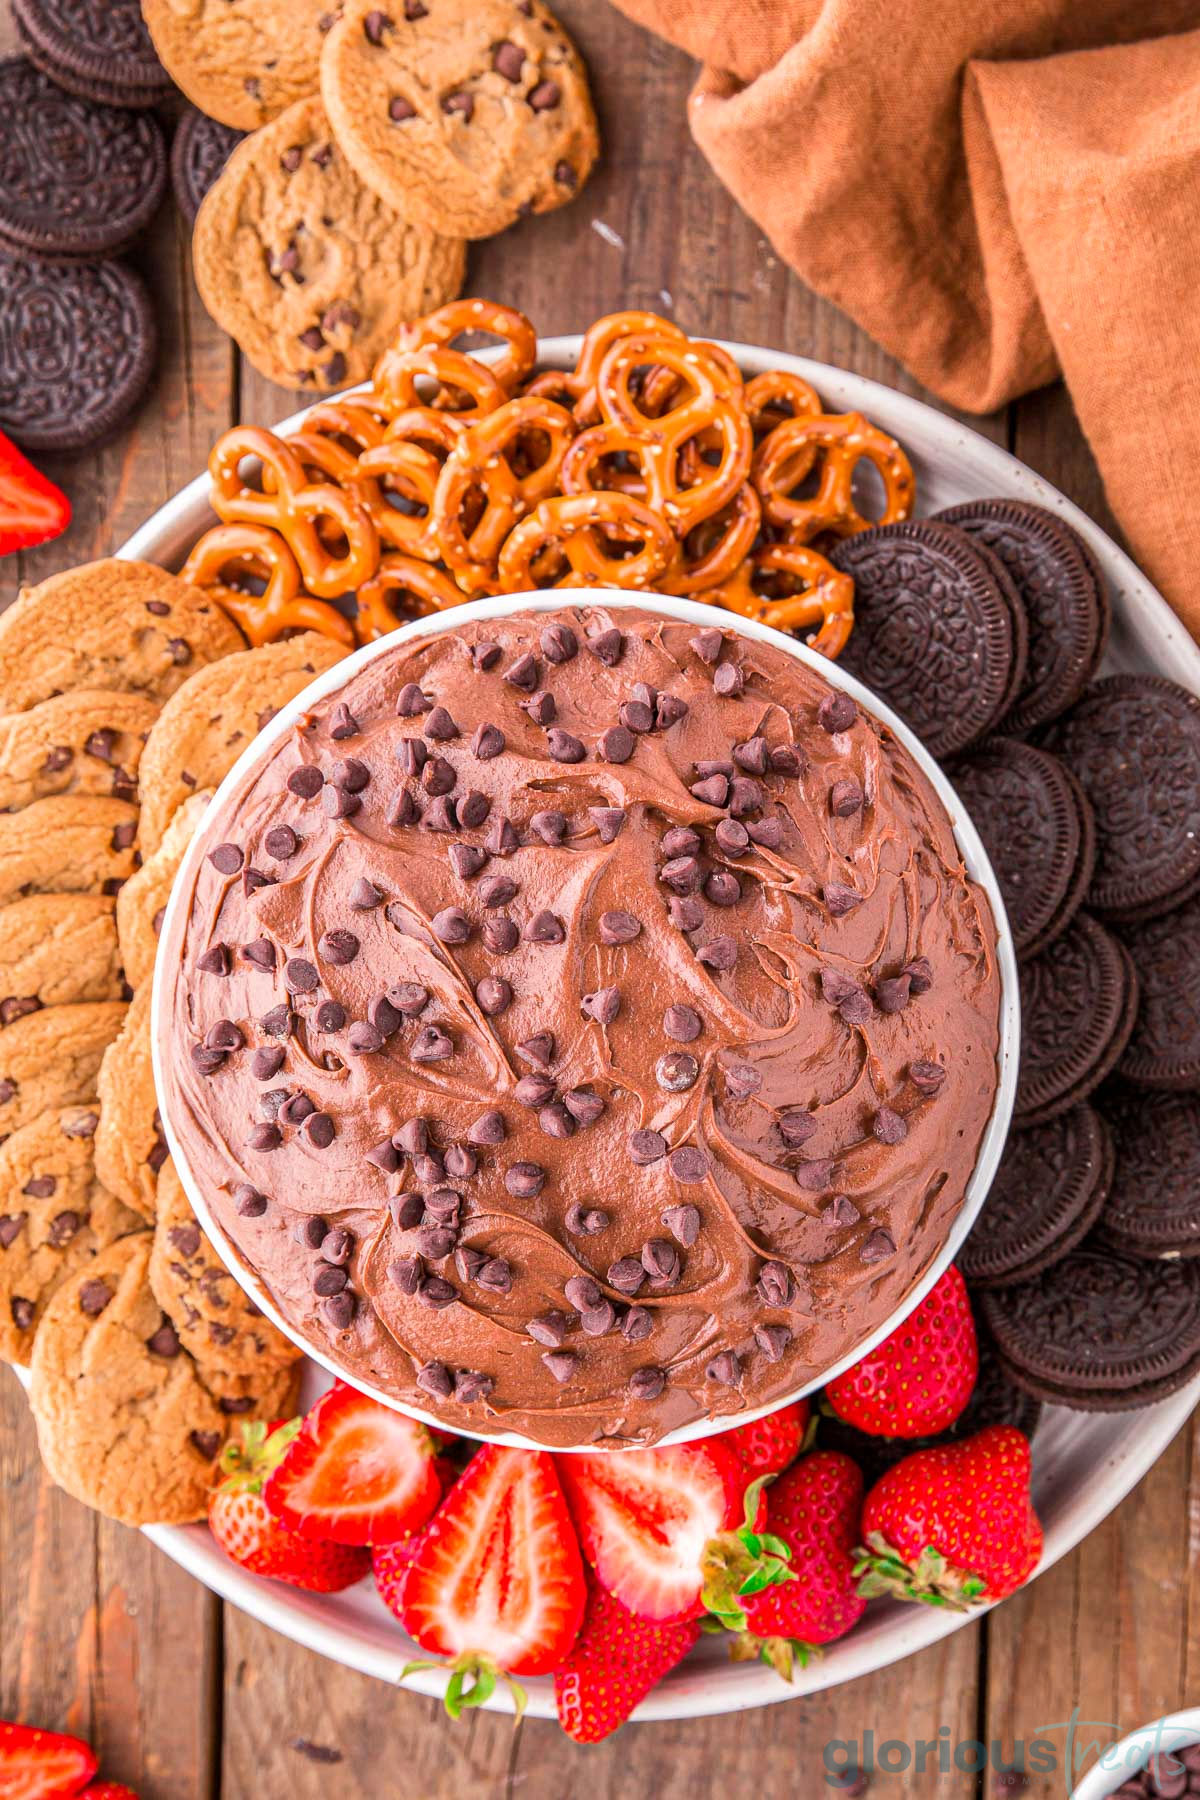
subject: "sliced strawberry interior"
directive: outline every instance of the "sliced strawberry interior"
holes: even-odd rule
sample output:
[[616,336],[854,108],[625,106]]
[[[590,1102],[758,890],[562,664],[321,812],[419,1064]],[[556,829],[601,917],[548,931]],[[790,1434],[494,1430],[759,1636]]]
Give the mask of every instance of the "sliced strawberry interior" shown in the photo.
[[310,1412],[299,1434],[263,1492],[268,1506],[284,1524],[306,1535],[354,1544],[385,1543],[422,1527],[437,1505],[443,1491],[430,1434],[420,1425],[338,1383]]
[[746,1480],[735,1457],[718,1444],[560,1457],[559,1469],[585,1552],[603,1586],[639,1617],[663,1621],[686,1618],[700,1612],[701,1562],[705,1546],[714,1535],[741,1523],[741,1492]]

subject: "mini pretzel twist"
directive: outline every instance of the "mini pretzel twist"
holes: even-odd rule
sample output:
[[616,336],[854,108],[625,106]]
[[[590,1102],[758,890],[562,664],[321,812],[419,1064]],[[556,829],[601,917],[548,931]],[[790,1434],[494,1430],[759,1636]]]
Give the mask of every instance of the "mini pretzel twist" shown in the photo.
[[[213,508],[224,523],[265,525],[284,536],[299,566],[304,584],[309,593],[328,600],[358,587],[377,568],[380,551],[378,531],[364,507],[348,492],[331,482],[309,483],[301,455],[273,433],[254,427],[238,426],[219,438],[209,458]],[[244,484],[239,467],[244,459],[253,457],[262,463],[262,488],[257,490]],[[322,540],[322,529],[345,544],[344,554],[334,554]],[[317,440],[339,450],[331,440]]]
[[381,559],[378,571],[357,590],[358,611],[354,632],[361,645],[389,633],[408,620],[461,604],[464,596],[450,578],[427,563],[396,553],[387,553]]
[[745,402],[756,438],[763,436],[790,419],[816,418],[822,414],[823,406],[819,396],[807,381],[794,373],[779,370],[766,372],[751,379],[745,386]]
[[[752,478],[762,501],[765,520],[785,532],[788,543],[805,544],[823,530],[845,537],[878,525],[908,518],[916,495],[912,467],[898,443],[858,413],[787,420],[770,433],[755,453]],[[885,491],[885,507],[878,519],[869,519],[858,510],[852,493],[855,468],[863,461],[871,462],[881,476]],[[816,494],[805,498],[794,498],[794,490],[813,465],[814,452],[820,459]]]
[[[432,514],[442,558],[464,591],[475,592],[494,578],[501,549],[513,526],[542,500],[557,492],[564,454],[577,429],[570,413],[552,401],[528,395],[511,401],[462,436],[441,469]],[[528,465],[530,439],[545,440],[546,455],[532,467]],[[468,504],[474,516],[469,526],[463,519]]]
[[[221,524],[205,533],[194,547],[181,572],[182,579],[208,591],[254,646],[276,641],[288,631],[312,630],[353,649],[355,637],[351,624],[335,607],[302,591],[300,567],[282,535],[268,527],[249,524]],[[236,575],[267,583],[261,597],[232,584]]]
[[[434,564],[441,556],[433,514],[434,499],[441,468],[438,458],[415,442],[390,438],[362,452],[352,482],[374,520],[381,542],[410,556]],[[410,512],[390,505],[385,496],[384,484],[416,510]]]
[[[842,573],[817,552],[802,545],[780,544],[755,551],[741,566],[730,581],[706,594],[707,599],[747,618],[755,619],[785,632],[799,632],[818,625],[816,635],[808,639],[809,646],[834,660],[845,646],[853,626],[854,583],[851,577]],[[774,599],[755,590],[754,580],[780,576],[800,584],[800,592]]]
[[[477,421],[498,409],[509,397],[493,370],[463,353],[442,347],[431,346],[412,350],[389,349],[381,357],[374,372],[373,384],[388,410],[394,414],[409,408],[430,405],[463,421]],[[432,384],[432,398],[421,390],[422,381],[427,391]]]
[[761,506],[755,491],[747,482],[738,492],[731,506],[700,525],[678,549],[674,562],[659,584],[663,592],[681,596],[694,596],[732,580],[753,549],[761,528]]
[[512,393],[533,371],[537,352],[537,335],[532,323],[520,312],[497,303],[476,299],[459,299],[401,329],[394,340],[393,348],[400,352],[423,349],[430,346],[449,347],[455,338],[470,332],[481,332],[504,339],[504,351],[487,365],[497,380],[508,393]]
[[[663,518],[638,500],[611,492],[546,499],[514,529],[505,543],[499,559],[499,583],[501,592],[519,592],[539,585],[540,564],[547,555],[555,553],[569,565],[570,572],[549,584],[557,586],[603,586],[643,589],[656,585],[677,552],[677,542]],[[621,555],[614,538],[622,545],[641,543],[640,550]]]

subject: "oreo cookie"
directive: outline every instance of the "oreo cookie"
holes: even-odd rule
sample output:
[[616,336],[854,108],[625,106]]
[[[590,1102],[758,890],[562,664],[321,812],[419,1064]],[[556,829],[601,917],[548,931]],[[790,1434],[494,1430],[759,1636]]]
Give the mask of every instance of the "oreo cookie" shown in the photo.
[[1156,917],[1200,892],[1200,699],[1166,677],[1125,673],[1096,682],[1067,716],[1052,727],[1042,742],[1068,762],[1091,800],[1096,819],[1097,864],[1085,903],[1103,918],[1127,922]]
[[1104,1106],[1112,1131],[1116,1154],[1114,1179],[1097,1228],[1097,1237],[1130,1255],[1151,1258],[1184,1256],[1200,1257],[1200,1097],[1188,1094],[1149,1094],[1117,1085],[1105,1091]]
[[148,293],[139,278],[121,263],[51,263],[0,249],[0,292],[5,296],[0,318],[0,429],[29,452],[75,450],[101,442],[117,429],[143,396],[154,367],[157,333]]
[[1170,1396],[1200,1371],[1200,1260],[1147,1263],[1088,1240],[1059,1264],[1028,1281],[981,1295],[981,1310],[1012,1379],[1037,1399],[1086,1411],[1131,1410]]
[[998,727],[1008,735],[1021,735],[1059,716],[1080,696],[1097,668],[1107,642],[1109,607],[1098,564],[1083,540],[1058,515],[1026,502],[992,497],[945,509],[935,517],[964,530],[985,546],[1003,563],[1025,607],[1029,631],[1029,658],[1024,680]]
[[173,189],[180,209],[190,225],[194,225],[201,202],[223,169],[234,148],[246,135],[209,117],[189,106],[178,125],[173,142],[170,163]]
[[978,1288],[1005,1286],[1037,1274],[1063,1259],[1087,1234],[1104,1205],[1113,1177],[1114,1155],[1111,1135],[1101,1115],[1085,1104],[1047,1123],[1010,1134],[999,1169],[975,1225],[960,1254],[958,1264],[966,1280]]
[[1091,807],[1080,786],[1063,763],[1048,753],[1014,739],[994,737],[948,765],[947,772],[981,836],[997,875],[1018,957],[1034,955],[1062,934],[1079,908],[1092,874],[1095,857],[1095,838]]
[[140,0],[12,0],[13,15],[30,59],[60,86],[85,98],[133,108],[151,107],[174,86],[160,63],[142,15]]
[[1169,1090],[1200,1090],[1200,898],[1195,898],[1176,911],[1127,929],[1122,935],[1139,980],[1139,1005],[1133,1033],[1117,1072],[1140,1087]]
[[1067,1111],[1086,1097],[1111,1073],[1131,1036],[1137,1004],[1137,981],[1129,955],[1118,941],[1087,913],[1079,912],[1063,936],[1020,968],[1021,1052],[1014,1121],[1017,1128],[1043,1123]]
[[0,60],[0,164],[5,174],[0,186],[0,237],[11,245],[42,255],[101,256],[124,245],[149,223],[162,198],[166,182],[166,150],[158,122],[148,114],[97,104],[65,91],[24,57]]
[[1013,610],[994,574],[990,558],[980,554],[964,532],[926,520],[876,527],[844,540],[830,552],[830,561],[855,580],[855,630],[840,661],[895,709],[937,758],[953,755],[986,734],[1009,701],[1020,645]]

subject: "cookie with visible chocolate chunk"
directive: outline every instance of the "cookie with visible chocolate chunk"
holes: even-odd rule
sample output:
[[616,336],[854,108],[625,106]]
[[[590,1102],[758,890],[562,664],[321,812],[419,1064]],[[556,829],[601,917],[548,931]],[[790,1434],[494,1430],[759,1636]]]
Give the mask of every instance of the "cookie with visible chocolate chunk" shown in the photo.
[[150,1223],[155,1219],[158,1174],[169,1154],[161,1129],[152,1066],[150,1027],[151,984],[138,987],[118,1034],[105,1051],[97,1079],[101,1118],[94,1143],[97,1174],[105,1186]]
[[1097,1228],[1097,1238],[1131,1255],[1151,1258],[1200,1255],[1200,1097],[1192,1094],[1149,1093],[1114,1083],[1105,1089],[1103,1103],[1112,1131],[1116,1153],[1115,1176]]
[[183,1523],[204,1517],[212,1463],[229,1431],[229,1416],[205,1386],[154,1295],[147,1278],[152,1235],[145,1231],[120,1239],[59,1288],[46,1308],[32,1346],[30,1396],[43,1463],[56,1483],[85,1504],[125,1524]]
[[458,296],[465,271],[465,248],[459,237],[440,236],[389,205],[364,184],[336,142],[319,98],[302,101],[237,147],[200,207],[192,245],[196,281],[205,307],[263,375],[284,386],[328,393],[364,380],[402,324]]
[[137,769],[145,739],[157,716],[160,706],[145,695],[80,689],[48,699],[21,713],[0,717],[0,811],[20,809],[43,797],[63,793],[106,795],[133,802],[137,794]]
[[495,235],[529,212],[546,212],[572,199],[587,178],[599,152],[598,131],[583,60],[562,27],[540,0],[437,0],[437,5],[401,0],[380,7],[369,0],[348,0],[326,38],[320,68],[322,98],[337,137],[361,178],[391,206],[421,220],[431,230],[473,239]]
[[1133,965],[1126,949],[1090,915],[1080,911],[1065,934],[1020,968],[1021,1050],[1014,1123],[1019,1128],[1051,1120],[1091,1094],[1115,1067],[1129,1040],[1137,1010],[1138,984]]
[[126,801],[92,795],[64,794],[36,801],[18,813],[0,813],[0,907],[29,893],[72,892],[113,895],[136,866],[134,846],[138,822],[138,808]]
[[14,1363],[27,1363],[38,1321],[53,1292],[117,1239],[144,1226],[144,1221],[103,1188],[94,1171],[93,1139],[98,1116],[95,1101],[47,1111],[13,1133],[0,1147],[0,1358]]
[[1090,1231],[1109,1195],[1114,1167],[1113,1139],[1103,1117],[1090,1106],[1082,1105],[1044,1124],[1010,1134],[1000,1165],[979,1216],[957,1260],[963,1276],[974,1286],[982,1288],[1011,1285],[1061,1261]]
[[201,204],[245,134],[220,123],[194,108],[188,108],[176,129],[171,155],[171,177],[176,200],[187,222],[193,226]]
[[0,712],[16,714],[72,689],[107,690],[140,694],[160,702],[176,691],[196,669],[246,647],[242,635],[209,595],[148,562],[107,559],[58,573],[32,588],[23,589],[14,604],[0,616]]
[[[256,1307],[212,1247],[197,1220],[175,1168],[168,1161],[159,1178],[157,1219],[149,1277],[160,1304],[172,1321],[185,1347],[214,1382],[231,1375],[274,1381],[280,1368],[293,1366],[302,1353]],[[270,1207],[265,1196],[247,1193],[245,1200],[247,1215],[265,1219]]]
[[185,852],[212,796],[207,788],[194,794],[174,813],[158,847],[123,885],[116,899],[116,925],[120,957],[127,981],[136,991],[152,979],[160,929],[170,892]]
[[0,909],[0,1028],[44,1007],[91,1001],[113,1001],[128,998],[111,896],[67,894],[33,894]]
[[138,844],[144,859],[158,850],[175,812],[198,790],[216,787],[270,716],[298,694],[319,673],[331,667],[347,653],[341,645],[316,633],[303,633],[286,640],[240,652],[202,670],[164,707],[150,735],[142,758],[140,776],[142,803]]
[[142,11],[158,57],[178,87],[204,114],[240,131],[254,132],[299,100],[316,92],[323,30],[337,8],[327,0],[142,0]]
[[119,1031],[127,1009],[118,1002],[88,1002],[47,1008],[17,1019],[0,1034],[0,1140],[49,1109],[87,1102],[95,1095],[100,1065],[105,1049]]

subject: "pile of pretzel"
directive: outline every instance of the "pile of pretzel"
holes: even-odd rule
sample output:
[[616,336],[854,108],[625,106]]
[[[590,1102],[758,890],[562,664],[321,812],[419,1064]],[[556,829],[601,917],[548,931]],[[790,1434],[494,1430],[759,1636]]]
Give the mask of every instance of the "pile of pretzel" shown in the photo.
[[[624,312],[601,319],[588,331],[574,370],[536,372],[537,334],[525,316],[495,303],[463,299],[409,326],[378,362],[371,387],[316,405],[287,440],[258,427],[238,427],[220,437],[210,457],[213,507],[222,522],[199,540],[182,573],[215,597],[255,645],[299,629],[317,630],[350,646],[384,635],[408,619],[484,596],[549,587],[617,587],[693,597],[807,637],[813,648],[836,658],[853,628],[853,583],[820,552],[841,537],[910,516],[914,497],[913,471],[900,445],[858,413],[827,415],[816,392],[798,375],[778,370],[745,381],[727,352],[648,312]],[[879,472],[885,504],[876,518],[863,517],[854,495],[854,471],[865,461]],[[498,354],[485,360],[452,346],[472,332],[501,340]]]

